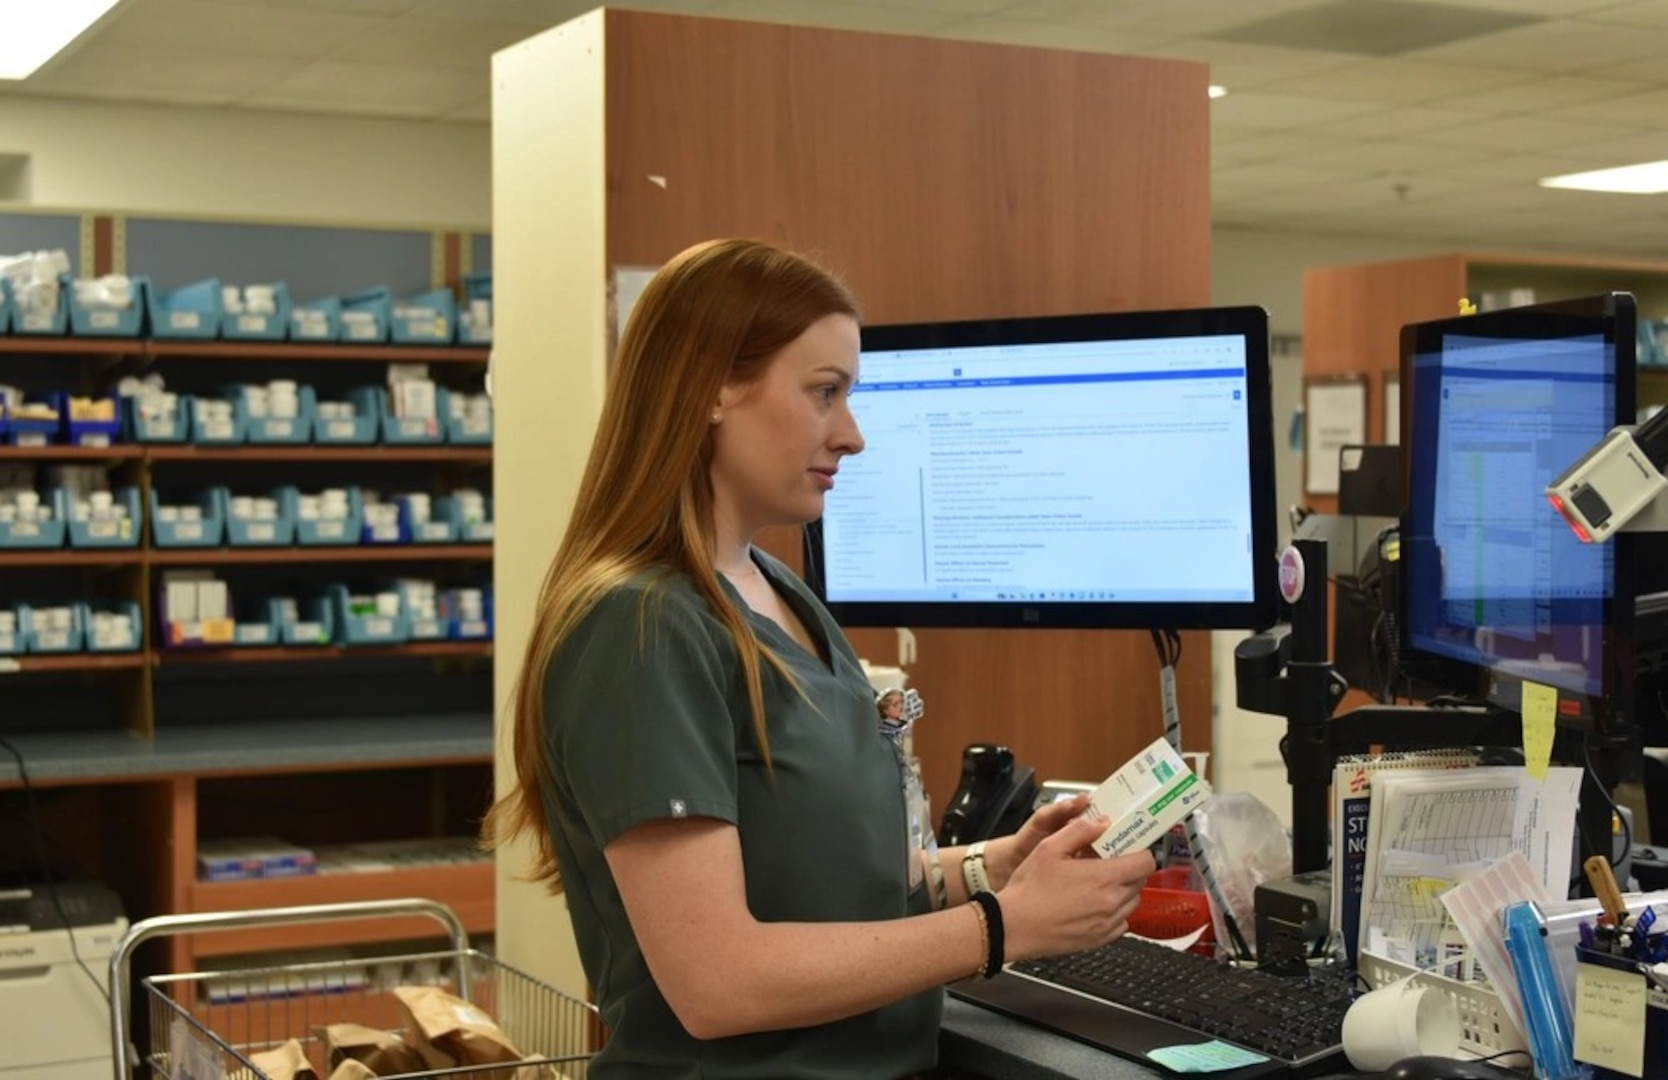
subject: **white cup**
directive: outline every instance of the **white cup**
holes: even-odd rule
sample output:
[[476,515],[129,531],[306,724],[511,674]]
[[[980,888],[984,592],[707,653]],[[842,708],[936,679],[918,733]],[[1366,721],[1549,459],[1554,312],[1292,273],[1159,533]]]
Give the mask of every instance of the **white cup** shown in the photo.
[[1424,1055],[1453,1057],[1458,1051],[1461,1035],[1457,1004],[1447,993],[1436,987],[1415,985],[1405,979],[1374,990],[1355,1001],[1347,1011],[1342,1027],[1342,1044],[1352,1066],[1368,1073],[1383,1071],[1402,1058]]

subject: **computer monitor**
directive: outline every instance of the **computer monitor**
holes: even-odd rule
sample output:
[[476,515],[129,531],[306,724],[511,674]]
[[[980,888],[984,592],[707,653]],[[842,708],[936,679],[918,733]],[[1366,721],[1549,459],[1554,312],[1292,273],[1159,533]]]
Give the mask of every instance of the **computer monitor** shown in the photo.
[[1558,689],[1561,718],[1606,729],[1626,718],[1631,691],[1634,554],[1629,536],[1601,545],[1581,544],[1543,495],[1548,482],[1618,423],[1632,423],[1635,405],[1635,303],[1631,294],[1613,293],[1405,326],[1401,337],[1404,447],[1408,474],[1408,504],[1399,547],[1403,585],[1402,664],[1409,674],[1517,710],[1524,679]]
[[850,400],[868,446],[843,464],[821,520],[806,528],[806,577],[839,621],[848,626],[1127,628],[1259,628],[1273,623],[1277,610],[1275,495],[1267,314],[1259,308],[1240,307],[867,327],[863,330],[860,378]]

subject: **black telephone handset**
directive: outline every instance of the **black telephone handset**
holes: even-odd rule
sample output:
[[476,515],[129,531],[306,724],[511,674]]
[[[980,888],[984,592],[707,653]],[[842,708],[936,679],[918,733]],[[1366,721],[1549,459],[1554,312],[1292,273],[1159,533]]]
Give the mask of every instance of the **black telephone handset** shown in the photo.
[[960,784],[948,804],[942,818],[938,839],[942,846],[955,846],[1015,833],[1032,811],[1038,790],[1032,767],[1016,764],[1011,749],[994,744],[971,744],[964,750]]

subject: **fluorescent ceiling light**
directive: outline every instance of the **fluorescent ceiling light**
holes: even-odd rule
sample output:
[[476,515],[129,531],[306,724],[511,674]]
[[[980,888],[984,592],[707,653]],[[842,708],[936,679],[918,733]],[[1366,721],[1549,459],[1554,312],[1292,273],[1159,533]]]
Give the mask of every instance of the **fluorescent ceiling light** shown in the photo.
[[119,0],[0,0],[0,80],[20,80],[26,78],[75,40],[109,11]]
[[1543,178],[1538,183],[1544,187],[1614,193],[1649,194],[1668,192],[1668,160]]
[[1208,95],[1211,99],[1215,99],[1223,97],[1227,95],[1228,91],[1226,87],[1221,85],[1213,84],[1209,86]]

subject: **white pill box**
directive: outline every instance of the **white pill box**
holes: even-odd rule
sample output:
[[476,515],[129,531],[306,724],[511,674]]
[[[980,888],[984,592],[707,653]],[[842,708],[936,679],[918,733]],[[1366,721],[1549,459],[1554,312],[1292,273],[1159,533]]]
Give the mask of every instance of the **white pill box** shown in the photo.
[[1195,774],[1165,739],[1159,738],[1144,749],[1104,781],[1091,795],[1091,805],[1111,823],[1092,846],[1100,856],[1110,858],[1153,845],[1212,794],[1209,785]]

